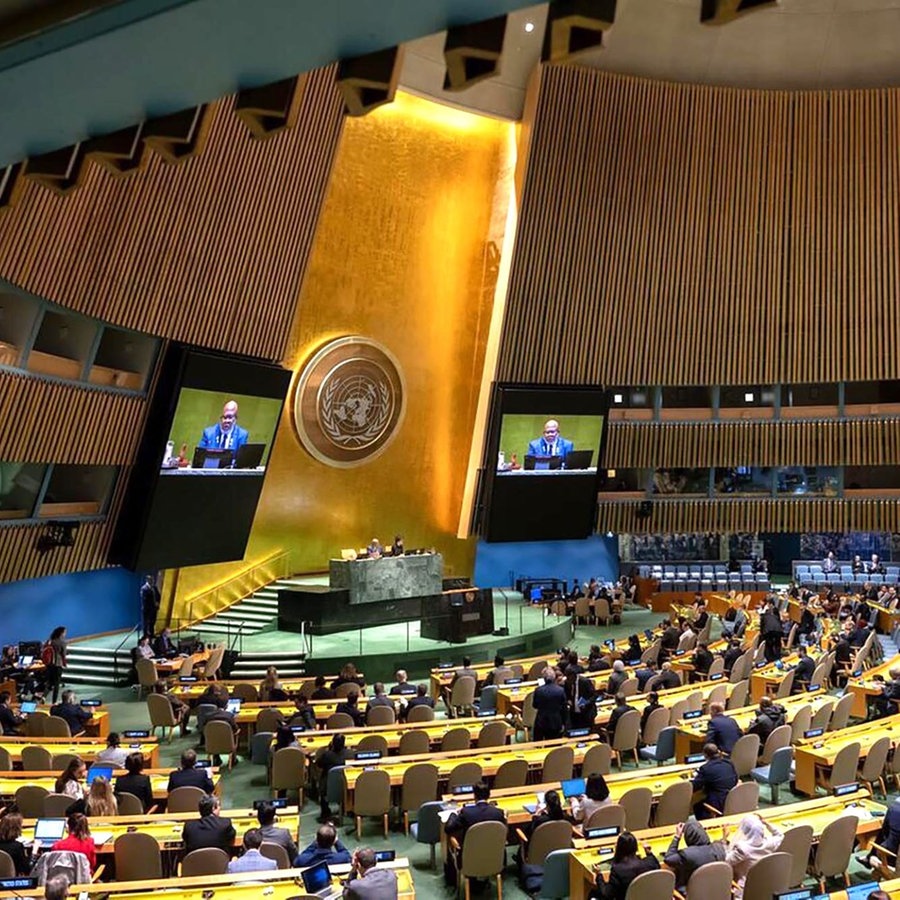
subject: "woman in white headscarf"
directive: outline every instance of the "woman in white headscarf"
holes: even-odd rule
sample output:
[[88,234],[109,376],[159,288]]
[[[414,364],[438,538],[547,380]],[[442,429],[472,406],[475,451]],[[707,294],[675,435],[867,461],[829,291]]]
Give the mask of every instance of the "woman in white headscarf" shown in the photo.
[[735,880],[738,884],[738,891],[734,896],[741,897],[747,873],[754,863],[777,850],[782,840],[782,832],[769,822],[754,814],[748,814],[741,821],[736,830],[730,834],[726,825],[724,832],[727,842],[725,859],[732,867]]

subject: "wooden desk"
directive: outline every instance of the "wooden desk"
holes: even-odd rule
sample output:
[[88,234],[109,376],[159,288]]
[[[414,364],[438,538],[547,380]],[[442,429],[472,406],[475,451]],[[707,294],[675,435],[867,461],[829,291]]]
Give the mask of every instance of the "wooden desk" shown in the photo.
[[[177,682],[171,687],[170,692],[174,697],[186,703],[190,703],[197,700],[207,689],[212,683],[204,680],[200,680],[193,682],[185,683]],[[292,695],[298,693],[304,685],[315,680],[305,677],[300,679],[289,679],[281,680],[281,687],[287,694]],[[261,683],[261,678],[251,680],[223,680],[212,682],[225,688],[230,696],[237,685],[249,685],[258,689]],[[366,687],[360,687],[359,691],[361,699],[365,695]]]
[[[861,845],[867,845],[879,830],[886,807],[871,800],[868,790],[860,790],[853,794],[838,798],[828,797],[756,810],[759,816],[767,820],[783,831],[800,824],[809,824],[813,829],[814,837],[819,836],[826,826],[853,804],[859,804],[852,810],[860,815],[857,831]],[[576,849],[570,854],[570,900],[584,900],[593,888],[599,867],[608,868],[616,838],[594,841],[576,841]],[[661,860],[675,831],[673,826],[642,831],[636,834],[639,844],[648,843]],[[723,839],[723,825],[736,829],[744,814],[702,821],[712,841]]]
[[[750,695],[753,702],[758,702],[765,694],[773,695],[786,677],[796,666],[799,660],[799,655],[795,652],[778,661],[770,663],[765,666],[753,669],[750,678]],[[820,662],[825,652],[819,652],[814,648],[810,648],[810,655],[816,665]],[[782,668],[778,668],[777,662],[782,664]]]
[[[153,659],[156,669],[158,678],[164,679],[170,677],[179,673],[185,661],[189,657],[185,656],[178,656],[170,660],[166,659]],[[191,654],[192,669],[209,659],[211,652],[209,649]]]
[[[726,698],[730,696],[734,686],[723,677],[712,681],[708,680],[659,691],[657,692],[660,705],[669,709],[677,703],[698,692],[703,696],[704,705],[713,690],[723,683],[726,687]],[[608,722],[615,705],[614,699],[602,700],[597,705],[597,717],[594,724],[604,725]],[[641,712],[648,701],[648,693],[629,696],[627,703]]]
[[[458,669],[462,667],[461,662],[450,667],[438,667],[430,669],[430,696],[436,701],[440,698],[442,687],[449,687]],[[556,657],[554,652],[539,656],[506,660],[505,667],[521,666],[526,677],[532,665],[539,662],[552,665]],[[474,664],[469,667],[477,673],[478,685],[482,684],[487,675],[494,669],[493,661]]]
[[[90,737],[106,738],[110,731],[109,711],[102,707],[93,707],[89,710],[92,714],[92,718],[85,723],[85,729],[81,736]],[[50,715],[51,705],[43,705],[39,707],[37,711]],[[19,713],[19,708],[15,706],[15,711]]]
[[[678,721],[675,737],[675,759],[684,759],[687,755],[701,752],[708,729],[710,716],[706,715],[694,719]],[[814,715],[824,704],[833,702],[834,698],[829,696],[822,687],[817,693],[802,693],[777,702],[786,709],[786,720],[789,724],[798,710],[805,705],[811,705]],[[759,704],[726,711],[725,715],[735,720],[744,733],[759,713]]]
[[850,714],[854,717],[864,719],[868,716],[868,704],[869,698],[879,695],[881,691],[878,683],[873,680],[875,675],[881,675],[886,681],[890,681],[890,669],[900,666],[900,656],[895,656],[877,666],[866,670],[862,677],[848,679],[846,690],[854,696]]
[[[95,738],[80,737],[72,738],[54,738],[1,736],[0,745],[8,751],[13,764],[21,764],[21,751],[23,747],[33,745],[43,746],[53,755],[65,753],[77,754],[82,760],[89,764],[94,761],[95,756],[106,748],[106,741]],[[140,745],[133,748],[144,753],[145,765],[148,769],[158,767],[159,746],[157,741],[147,738],[130,742]],[[129,746],[127,738],[123,738],[123,744]]]
[[811,796],[816,793],[816,784],[815,775],[817,766],[829,769],[833,765],[836,754],[843,747],[854,742],[860,742],[860,763],[865,758],[872,745],[881,737],[889,737],[894,747],[900,739],[900,714],[842,729],[838,732],[829,732],[819,738],[801,740],[795,745],[794,754],[796,770],[795,775],[796,789]]
[[[0,772],[0,798],[7,800],[14,798],[15,792],[24,785],[34,785],[43,787],[49,792],[54,792],[57,773],[53,772],[39,771],[28,772],[24,771]],[[148,769],[142,773],[149,776],[151,780],[154,801],[165,801],[168,795],[167,791],[169,776],[173,769]],[[218,767],[209,767],[209,772],[214,784],[214,793],[219,794],[220,790],[220,776]],[[123,769],[116,769],[113,773],[113,779],[127,772]]]

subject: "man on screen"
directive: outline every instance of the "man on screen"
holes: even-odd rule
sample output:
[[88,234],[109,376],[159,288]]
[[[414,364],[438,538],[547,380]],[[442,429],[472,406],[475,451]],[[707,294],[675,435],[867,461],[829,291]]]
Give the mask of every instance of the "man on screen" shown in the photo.
[[557,420],[551,419],[545,423],[542,437],[532,440],[528,446],[527,455],[538,457],[561,457],[565,459],[566,455],[574,449],[574,442],[563,438],[559,433],[559,424]]
[[206,449],[229,449],[236,451],[241,446],[247,443],[250,433],[237,424],[238,412],[238,403],[232,400],[225,404],[219,422],[204,429],[198,447]]

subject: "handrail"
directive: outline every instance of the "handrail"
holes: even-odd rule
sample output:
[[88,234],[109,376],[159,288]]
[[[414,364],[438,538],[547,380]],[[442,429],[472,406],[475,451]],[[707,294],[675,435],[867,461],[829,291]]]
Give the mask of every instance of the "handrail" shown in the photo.
[[125,635],[120,643],[114,650],[114,669],[113,676],[116,681],[118,678],[118,652],[124,645],[134,632],[135,633],[141,626],[141,622],[132,627]]

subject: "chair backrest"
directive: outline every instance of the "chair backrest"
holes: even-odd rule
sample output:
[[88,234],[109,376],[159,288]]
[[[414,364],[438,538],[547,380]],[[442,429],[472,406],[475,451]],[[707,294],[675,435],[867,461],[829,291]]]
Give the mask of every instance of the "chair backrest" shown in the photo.
[[194,665],[194,661],[192,657],[188,655],[183,661],[179,670],[178,675],[182,677],[190,677],[193,673]]
[[891,748],[891,739],[885,736],[878,739],[870,748],[860,770],[860,778],[866,782],[874,782],[881,776],[887,762],[888,754]]
[[183,859],[181,865],[181,877],[192,877],[225,874],[230,858],[224,850],[214,847],[207,847],[191,851]]
[[670,724],[674,725],[682,719],[688,710],[687,699],[681,699],[672,704],[670,708]]
[[215,704],[209,703],[202,703],[197,706],[195,710],[198,730],[202,731],[208,718],[218,710],[218,708]]
[[362,690],[358,684],[354,682],[345,682],[338,685],[335,689],[335,697],[338,699],[345,699],[352,693],[362,694]]
[[620,686],[618,692],[627,697],[635,695],[639,692],[639,682],[637,678],[627,678]]
[[173,789],[168,795],[166,808],[168,812],[176,812],[180,813],[197,812],[200,800],[207,794],[200,788],[195,786],[183,786]]
[[690,900],[730,900],[732,893],[732,883],[733,871],[730,865],[722,860],[702,865],[693,872],[687,884],[686,897]]
[[508,727],[505,721],[498,720],[487,723],[480,730],[477,740],[477,747],[480,748],[502,746],[506,744]]
[[754,781],[736,784],[727,794],[723,812],[725,816],[751,812],[759,808],[759,784]]
[[433,707],[423,704],[414,707],[407,715],[407,723],[434,721],[435,715]]
[[43,816],[43,809],[44,799],[50,794],[45,788],[38,785],[23,785],[15,791],[15,802],[24,819],[39,818]]
[[249,743],[249,755],[251,764],[256,765],[268,765],[272,749],[272,744],[275,734],[271,731],[256,731],[250,736]]
[[745,679],[741,679],[733,683],[733,687],[726,703],[726,708],[730,710],[740,708],[746,704],[749,682]]
[[[284,716],[278,708],[273,707],[261,708],[257,715],[255,727],[256,732],[276,732],[284,720]],[[346,715],[343,712],[336,715]]]
[[775,750],[785,746],[789,746],[791,738],[791,727],[786,724],[774,729],[768,736],[764,745],[761,758],[761,762],[765,765],[770,763]]
[[716,657],[710,665],[707,675],[708,678],[717,675],[724,674],[724,659],[721,657]]
[[858,821],[857,816],[841,816],[826,825],[820,836],[812,867],[816,875],[824,878],[836,876],[846,873],[856,836]]
[[691,804],[693,787],[690,781],[681,781],[672,784],[664,790],[657,806],[655,817],[655,827],[661,827],[687,821],[691,811]]
[[11,857],[4,851],[0,851],[0,878],[8,878],[16,876],[15,866]]
[[739,777],[746,777],[757,764],[760,744],[760,737],[755,734],[747,734],[738,739],[732,750],[731,761]]
[[651,808],[653,799],[653,793],[650,787],[635,787],[625,792],[617,802],[626,810],[626,829],[632,832],[648,829]]
[[523,704],[523,711],[522,718],[523,726],[527,729],[533,729],[536,718],[536,711],[533,704],[534,697],[534,693],[532,692],[527,695]]
[[504,666],[497,669],[494,674],[492,684],[495,686],[501,686],[509,679],[514,677],[513,670],[509,667]]
[[418,843],[436,844],[441,840],[442,826],[440,815],[444,808],[443,801],[435,801],[421,805],[417,813],[415,831],[415,838]]
[[809,860],[809,856],[813,838],[813,829],[811,825],[801,824],[788,829],[784,832],[778,851],[789,854],[793,861],[789,878],[788,887],[794,887],[801,884],[806,876]]
[[597,773],[605,775],[609,774],[611,770],[611,753],[610,746],[606,743],[597,743],[590,746],[584,755],[582,763],[582,771],[585,775]]
[[382,734],[367,734],[360,738],[356,745],[356,750],[361,751],[379,751],[383,756],[387,756],[389,748],[387,740]]
[[404,731],[401,735],[398,748],[398,755],[411,755],[428,753],[430,749],[430,739],[426,731],[415,729]]
[[135,662],[135,667],[139,683],[142,688],[153,688],[158,678],[156,667],[153,661],[149,659],[141,658]]
[[433,801],[437,799],[439,771],[438,767],[430,763],[419,763],[409,767],[404,771],[402,783],[400,809],[407,812],[416,810],[425,803]]
[[459,728],[452,728],[445,733],[441,742],[441,752],[469,749],[471,740],[470,734],[467,728],[457,727]]
[[687,707],[689,711],[693,711],[702,710],[704,699],[702,691],[697,690],[688,695],[686,699],[687,703]]
[[62,771],[66,769],[72,760],[76,758],[74,753],[69,752],[65,753],[53,754],[50,767],[52,771]]
[[791,874],[793,861],[788,853],[777,852],[764,857],[752,864],[748,870],[744,886],[743,896],[749,900],[761,900],[765,898],[769,899],[776,893],[786,890]]
[[517,787],[526,785],[529,771],[528,761],[524,759],[512,759],[506,761],[500,765],[494,778],[493,785],[494,789]]
[[279,870],[292,868],[292,863],[286,849],[283,845],[268,841],[264,841],[259,848],[262,855],[270,859],[274,859]]
[[829,781],[832,787],[851,783],[856,781],[860,752],[860,744],[857,740],[844,746],[836,753]]
[[273,790],[292,790],[301,788],[305,780],[305,753],[298,747],[285,747],[276,751],[272,757],[271,778],[271,785]]
[[215,678],[222,664],[224,657],[224,646],[213,649],[210,654],[204,665],[204,677],[208,679]]
[[492,712],[496,711],[498,686],[494,684],[483,686],[478,702],[477,706],[480,713]]
[[720,703],[724,706],[727,702],[728,694],[728,684],[724,682],[719,682],[706,696],[705,703],[707,710],[713,703]]
[[176,722],[172,706],[169,700],[164,695],[151,693],[147,697],[147,705],[151,726],[175,727]]
[[379,705],[368,708],[366,715],[366,724],[372,726],[382,726],[394,724],[396,720],[396,715],[392,706]]
[[0,771],[12,771],[12,762],[10,754],[6,748],[0,746]]
[[775,696],[778,699],[782,699],[790,696],[793,686],[795,672],[791,669],[782,680],[777,689]]
[[122,833],[115,839],[114,850],[116,881],[128,881],[158,879],[162,877],[160,845],[154,836],[139,831]]
[[143,803],[137,796],[128,792],[118,792],[116,796],[118,808],[118,813],[121,816],[138,815],[144,815]]
[[570,895],[570,882],[569,878],[570,850],[554,850],[545,858],[543,866],[543,874],[539,896],[543,900],[566,900]]
[[448,786],[451,790],[461,785],[475,784],[482,780],[482,767],[480,763],[471,761],[458,763],[450,772],[448,778]]
[[793,759],[793,746],[787,746],[776,750],[769,765],[768,779],[768,783],[778,785],[787,783],[790,779],[791,773],[791,766]]
[[673,871],[659,869],[654,871],[645,872],[637,876],[629,885],[624,900],[668,900],[674,896],[675,878]]
[[470,706],[474,703],[476,684],[475,677],[465,675],[457,678],[451,691],[450,708]]
[[206,751],[211,754],[233,753],[236,749],[235,736],[231,725],[224,721],[208,721],[204,727],[203,732]]
[[570,746],[560,746],[549,751],[544,758],[542,779],[544,783],[563,781],[572,778],[574,766],[574,749]]
[[547,660],[538,660],[530,665],[526,680],[533,681],[541,677],[541,674],[548,664]]
[[834,700],[829,700],[821,705],[815,712],[811,721],[810,728],[820,728],[827,729],[833,712],[834,704]]
[[805,704],[797,709],[790,723],[791,727],[791,743],[796,742],[802,738],[804,732],[810,729],[812,718],[812,708],[810,704]]
[[624,807],[617,803],[613,803],[601,807],[595,810],[583,823],[583,829],[601,827],[607,827],[616,826],[624,831],[626,819],[626,811]]
[[232,686],[230,693],[231,697],[240,699],[244,702],[259,702],[259,693],[258,689],[255,685],[247,683],[239,683]]
[[377,768],[361,772],[356,779],[354,794],[354,813],[359,816],[366,816],[383,815],[391,808],[391,790],[390,777],[387,771]]
[[811,677],[809,683],[822,685],[825,684],[828,677],[828,665],[827,661],[822,661],[817,664],[814,669]]
[[507,823],[495,821],[484,821],[468,827],[463,841],[461,865],[461,874],[466,877],[485,878],[501,873],[505,865],[505,848],[507,833]]
[[335,712],[328,717],[325,724],[325,730],[339,730],[354,727],[354,722],[349,714],[342,712]]
[[532,834],[527,846],[526,863],[530,865],[542,866],[547,856],[555,850],[572,848],[572,826],[567,820],[549,821],[539,825]]
[[854,697],[853,693],[847,693],[838,700],[833,709],[829,727],[829,731],[836,731],[841,730],[847,726]]
[[54,715],[49,715],[44,723],[44,737],[60,737],[67,738],[72,736],[68,722],[64,719]]
[[648,717],[642,735],[642,742],[647,745],[656,745],[660,731],[669,725],[669,711],[666,707],[661,707],[652,711]]
[[43,811],[42,816],[50,818],[65,818],[67,809],[74,803],[73,798],[68,795],[59,793],[49,793],[43,799]]
[[640,713],[636,710],[630,710],[622,715],[617,721],[612,746],[615,751],[630,750],[636,747],[639,738],[640,722]]

